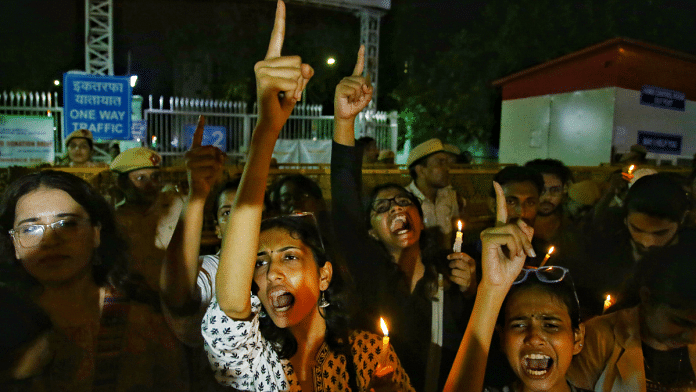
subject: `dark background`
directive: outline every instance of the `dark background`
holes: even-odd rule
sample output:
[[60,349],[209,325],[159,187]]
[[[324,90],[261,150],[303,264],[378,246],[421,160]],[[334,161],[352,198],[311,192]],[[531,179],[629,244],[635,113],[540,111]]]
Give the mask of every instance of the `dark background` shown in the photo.
[[[490,85],[493,80],[614,37],[625,37],[696,55],[696,1],[627,0],[517,0],[470,1],[466,0],[392,0],[392,9],[382,18],[381,33],[378,110],[399,110],[404,131],[401,135],[415,143],[435,135],[461,146],[475,140],[496,145],[499,129],[500,93]],[[190,97],[254,101],[253,64],[264,57],[276,7],[273,1],[195,0],[114,0],[115,48],[115,74],[127,75],[130,55],[130,73],[140,75],[134,94]],[[4,3],[0,15],[0,91],[61,91],[52,82],[68,70],[84,70],[84,0],[12,0]],[[325,114],[331,114],[334,87],[340,79],[352,71],[359,42],[360,18],[350,13],[289,3],[284,53],[301,55],[317,72],[307,91],[309,103],[323,103]],[[336,57],[337,64],[331,68],[325,64],[328,56]]]

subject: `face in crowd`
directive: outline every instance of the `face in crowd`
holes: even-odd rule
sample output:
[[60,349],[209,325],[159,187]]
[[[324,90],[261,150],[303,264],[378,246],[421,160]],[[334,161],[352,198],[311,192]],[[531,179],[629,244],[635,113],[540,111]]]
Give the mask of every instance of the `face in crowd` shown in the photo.
[[631,241],[639,255],[644,255],[649,251],[656,248],[664,247],[673,243],[677,235],[680,224],[669,219],[653,216],[645,213],[633,211],[629,211],[625,220],[625,223],[631,236]]
[[72,163],[79,164],[83,164],[90,161],[92,153],[92,149],[87,138],[72,138],[67,146],[68,154],[69,158]]
[[574,326],[567,305],[555,294],[538,286],[532,286],[516,291],[508,297],[504,311],[504,323],[501,328],[502,345],[509,363],[520,381],[529,390],[562,390],[566,385],[566,373],[574,356],[581,351],[584,338],[584,328],[582,324]]
[[258,253],[254,274],[254,282],[258,290],[257,294],[266,312],[276,326],[282,328],[308,327],[323,320],[319,312],[318,304],[322,291],[328,290],[332,275],[332,264],[326,260],[321,267],[316,258],[314,250],[300,238],[301,236],[284,227],[273,227],[260,233]]
[[405,249],[418,243],[424,226],[423,220],[412,196],[408,195],[404,189],[399,187],[389,187],[381,189],[377,192],[371,205],[369,234],[374,238],[384,244],[389,251]]
[[549,216],[557,212],[562,205],[565,197],[565,191],[564,186],[560,178],[553,174],[544,173],[542,174],[544,181],[544,193],[539,197],[538,214],[541,216]]
[[438,189],[446,187],[450,184],[449,171],[450,166],[449,162],[451,154],[442,151],[429,156],[415,166],[418,179],[423,179],[428,186]]
[[508,217],[508,222],[513,222],[521,218],[528,225],[533,226],[537,214],[537,210],[539,202],[539,192],[536,186],[531,181],[525,181],[521,182],[508,182],[502,186],[506,198],[506,202]]
[[16,257],[26,271],[42,285],[58,284],[90,275],[94,251],[100,244],[100,232],[101,226],[92,224],[87,211],[66,192],[59,189],[42,186],[18,198],[15,210],[13,242]]
[[130,196],[142,202],[151,203],[155,201],[162,189],[161,172],[159,168],[146,168],[142,169],[134,170],[127,174],[131,189],[129,190]]
[[649,345],[655,349],[663,351],[671,350],[680,348],[690,345],[696,344],[696,304],[691,304],[682,308],[680,307],[674,307],[661,301],[655,301],[650,298],[650,292],[643,288],[641,291],[641,312],[643,320],[642,328],[643,340]]
[[237,192],[237,189],[226,189],[219,194],[217,202],[218,208],[216,214],[216,234],[219,239],[222,239],[224,235],[232,207],[233,202]]

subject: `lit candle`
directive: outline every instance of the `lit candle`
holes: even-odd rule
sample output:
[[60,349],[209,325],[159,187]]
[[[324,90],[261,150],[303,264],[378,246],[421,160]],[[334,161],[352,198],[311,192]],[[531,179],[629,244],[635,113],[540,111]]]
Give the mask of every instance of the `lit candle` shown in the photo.
[[461,220],[458,220],[457,224],[458,228],[458,229],[453,247],[453,252],[457,253],[461,252],[462,240],[463,233],[462,232],[462,228],[463,224]]
[[386,366],[387,361],[388,357],[389,339],[389,332],[386,323],[382,317],[380,317],[380,326],[384,335],[382,339],[382,353],[379,362],[381,365]]
[[608,295],[607,293],[604,303],[603,311],[606,312],[608,308],[612,306],[614,302],[614,300],[609,293]]
[[630,175],[634,169],[635,167],[635,165],[631,165],[628,169],[627,173]]
[[554,252],[555,248],[556,247],[552,246],[548,249],[548,251],[545,257],[542,262],[541,261],[540,267],[544,266],[545,264],[549,259],[552,253]]

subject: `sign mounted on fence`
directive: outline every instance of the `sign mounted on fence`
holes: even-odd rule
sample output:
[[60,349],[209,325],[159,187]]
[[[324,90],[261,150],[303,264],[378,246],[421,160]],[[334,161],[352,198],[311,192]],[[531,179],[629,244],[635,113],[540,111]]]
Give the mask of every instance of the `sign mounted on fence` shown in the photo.
[[[202,143],[203,146],[208,145],[214,146],[218,148],[223,152],[227,152],[227,129],[223,126],[219,126],[205,125],[204,128]],[[185,140],[185,147],[188,151],[191,145],[196,126],[196,124],[187,124],[184,126]]]
[[657,87],[648,85],[644,85],[641,89],[640,104],[660,108],[681,111],[685,111],[685,94],[681,92]]
[[638,131],[638,143],[646,148],[647,151],[655,153],[680,155],[682,151],[682,135],[657,133],[656,132]]
[[32,116],[0,115],[0,167],[21,166],[33,166],[45,163],[53,163],[55,159],[54,144],[54,118],[44,116]]
[[95,139],[110,140],[131,140],[131,104],[132,96],[129,78],[124,76],[106,76],[71,73],[65,73],[64,78],[64,114],[65,124],[62,137],[63,139],[72,132],[79,129],[87,129],[91,131]]

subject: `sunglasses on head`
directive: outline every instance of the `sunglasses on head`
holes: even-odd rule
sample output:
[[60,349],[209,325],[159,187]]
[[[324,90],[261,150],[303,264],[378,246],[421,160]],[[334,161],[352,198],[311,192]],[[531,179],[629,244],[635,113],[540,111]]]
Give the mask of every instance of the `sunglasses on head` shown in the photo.
[[537,280],[543,283],[547,283],[552,284],[561,282],[565,280],[569,281],[578,309],[580,309],[580,304],[573,280],[568,269],[561,266],[544,266],[542,267],[526,267],[522,269],[520,273],[513,282],[513,285],[521,284],[526,281],[530,274],[534,274]]

